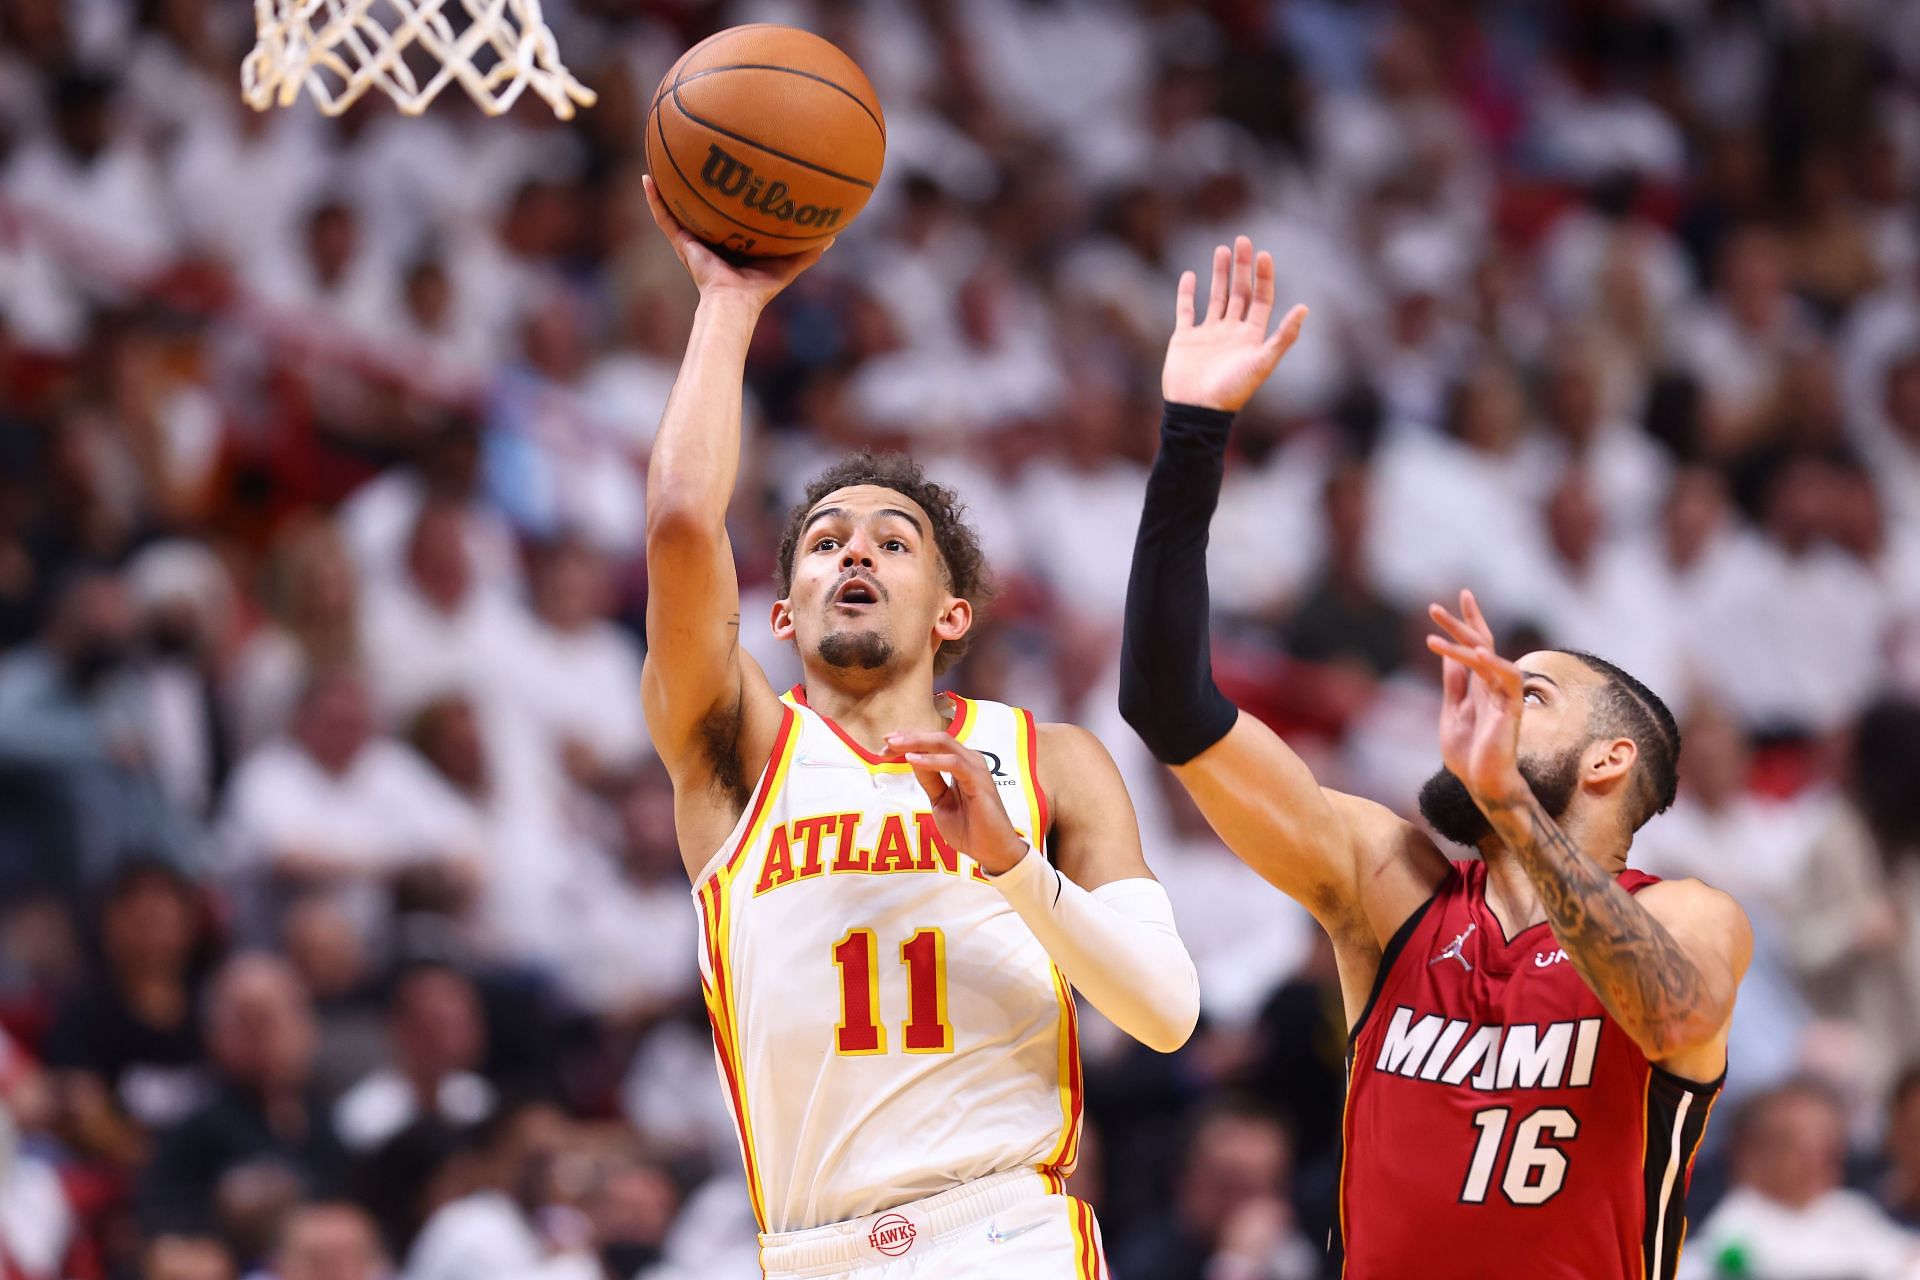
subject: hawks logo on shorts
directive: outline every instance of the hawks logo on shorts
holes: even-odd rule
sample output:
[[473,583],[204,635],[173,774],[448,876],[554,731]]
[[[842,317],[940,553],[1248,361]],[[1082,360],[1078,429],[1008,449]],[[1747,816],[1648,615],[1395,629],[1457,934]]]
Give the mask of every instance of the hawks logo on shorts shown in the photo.
[[[702,973],[722,1080],[738,1124],[750,1190],[763,1231],[786,1232],[856,1218],[948,1189],[959,1182],[1020,1168],[1039,1169],[1055,1183],[1076,1160],[1081,1098],[1077,1034],[1070,992],[1043,948],[971,860],[941,839],[911,768],[874,757],[807,705],[799,689],[791,691],[775,751],[736,830],[695,882],[703,932]],[[999,763],[997,791],[1021,835],[1044,849],[1048,803],[1037,781],[1034,721],[1025,710],[948,695],[955,738]],[[882,1253],[913,1248],[912,1223],[874,1225],[872,1246]]]

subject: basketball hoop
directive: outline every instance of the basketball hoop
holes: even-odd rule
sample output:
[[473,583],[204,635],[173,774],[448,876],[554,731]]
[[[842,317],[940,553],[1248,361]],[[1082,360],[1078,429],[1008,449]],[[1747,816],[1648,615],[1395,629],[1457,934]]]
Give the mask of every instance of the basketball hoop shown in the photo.
[[381,89],[407,114],[420,114],[445,87],[457,80],[488,115],[504,114],[529,86],[564,120],[572,117],[576,107],[593,105],[595,93],[578,83],[560,60],[553,34],[544,21],[541,0],[254,0],[258,40],[242,67],[243,96],[255,110],[290,106],[304,90],[325,115],[340,115],[371,88]]

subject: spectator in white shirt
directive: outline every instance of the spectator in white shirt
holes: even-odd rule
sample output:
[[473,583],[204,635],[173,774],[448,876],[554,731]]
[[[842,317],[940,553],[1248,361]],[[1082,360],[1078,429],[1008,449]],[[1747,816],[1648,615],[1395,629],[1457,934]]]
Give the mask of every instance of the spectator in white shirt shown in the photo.
[[1525,446],[1528,404],[1516,371],[1491,360],[1470,371],[1450,396],[1445,438],[1413,427],[1396,432],[1380,452],[1376,467],[1372,546],[1377,549],[1377,573],[1385,592],[1403,604],[1436,598],[1470,579],[1490,607],[1509,616],[1524,616],[1534,602],[1539,583],[1551,573],[1535,510],[1546,481],[1540,458]]
[[1765,536],[1747,542],[1738,571],[1726,574],[1710,593],[1690,605],[1706,634],[1722,637],[1714,662],[1702,665],[1702,675],[1751,727],[1787,733],[1823,732],[1837,727],[1863,707],[1885,677],[1893,610],[1884,587],[1856,557],[1833,543],[1834,505],[1844,492],[1833,460],[1808,451],[1786,451],[1758,462],[1754,504]]
[[475,697],[498,692],[495,702],[506,701],[516,684],[529,623],[519,606],[496,584],[483,579],[469,549],[467,508],[445,499],[429,498],[420,508],[405,549],[404,573],[398,580],[371,585],[363,615],[363,648],[380,710],[390,724],[400,724],[428,702],[446,693],[463,692]]
[[352,334],[370,337],[380,331],[395,302],[395,265],[365,246],[358,211],[348,199],[330,195],[312,207],[305,216],[299,254],[277,254],[254,268],[251,283],[263,303],[288,311],[287,321],[318,327],[320,337]]
[[271,1280],[387,1280],[393,1274],[370,1216],[360,1206],[340,1200],[300,1205],[289,1212],[281,1224],[272,1263]]
[[375,735],[370,697],[361,676],[349,669],[333,669],[315,674],[300,700],[289,736],[264,746],[241,766],[229,791],[227,844],[233,870],[255,889],[277,883],[317,888],[337,895],[366,937],[382,917],[387,881],[411,867],[436,863],[457,878],[471,878],[482,842],[469,814],[441,780],[409,748]]
[[402,968],[391,980],[387,1025],[391,1059],[350,1088],[335,1105],[334,1126],[347,1150],[359,1156],[375,1152],[412,1125],[428,1117],[457,1131],[476,1125],[492,1114],[496,1103],[495,1089],[480,1073],[486,1049],[486,1030],[478,993],[471,979],[450,965],[418,961]]
[[71,246],[89,257],[92,270],[119,286],[137,286],[169,265],[177,241],[162,182],[143,148],[115,128],[113,82],[92,73],[66,72],[53,85],[53,138],[21,147],[0,175],[0,192],[58,230]]
[[1738,453],[1754,442],[1772,406],[1787,357],[1808,345],[1814,336],[1805,309],[1787,290],[1787,255],[1779,234],[1764,225],[1749,225],[1729,235],[1721,249],[1717,265],[1717,288],[1713,299],[1681,318],[1673,337],[1678,361],[1699,383],[1705,395],[1702,427],[1708,452],[1723,458]]
[[1631,388],[1618,379],[1609,380],[1600,343],[1592,334],[1577,331],[1564,334],[1549,354],[1547,376],[1541,397],[1542,421],[1548,432],[1546,447],[1560,456],[1563,466],[1579,466],[1604,509],[1610,530],[1621,531],[1642,527],[1655,517],[1671,473],[1671,461],[1656,442],[1618,411]]
[[615,600],[610,567],[604,557],[583,541],[567,536],[539,550],[534,560],[532,582],[533,625],[521,648],[526,672],[521,692],[535,721],[553,738],[569,777],[583,786],[594,787],[629,774],[649,753],[649,741],[641,711],[639,650],[632,636],[608,620]]
[[265,599],[271,616],[240,650],[230,684],[231,710],[241,748],[250,749],[284,730],[299,694],[315,671],[357,661],[359,653],[356,573],[337,525],[311,516],[294,522],[282,532],[271,551]]
[[477,424],[467,416],[453,415],[431,425],[416,443],[414,457],[410,464],[389,468],[356,490],[339,509],[340,528],[362,579],[368,585],[391,582],[402,575],[408,544],[422,507],[430,497],[457,504],[463,511],[462,531],[469,556],[482,583],[507,592],[517,591],[521,573],[514,533],[504,517],[485,499],[481,485],[481,436]]
[[603,1273],[590,1248],[590,1224],[565,1202],[552,1174],[558,1157],[582,1137],[565,1115],[550,1104],[531,1103],[493,1117],[479,1161],[480,1189],[443,1205],[431,1217],[411,1247],[405,1271],[410,1280],[602,1280]]
[[1690,1236],[1678,1272],[1679,1280],[1709,1280],[1728,1271],[1775,1280],[1909,1280],[1920,1273],[1920,1239],[1892,1222],[1866,1194],[1843,1187],[1846,1129],[1843,1107],[1827,1086],[1803,1079],[1751,1100],[1734,1121],[1734,1189]]

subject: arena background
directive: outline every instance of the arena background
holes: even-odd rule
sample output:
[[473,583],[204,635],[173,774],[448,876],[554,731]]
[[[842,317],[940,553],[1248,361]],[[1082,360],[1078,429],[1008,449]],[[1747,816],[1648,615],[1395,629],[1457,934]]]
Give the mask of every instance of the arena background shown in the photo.
[[1404,809],[1436,759],[1437,674],[1417,642],[1426,599],[1472,584],[1513,652],[1544,642],[1598,650],[1662,691],[1686,726],[1682,800],[1635,843],[1637,865],[1726,887],[1754,917],[1758,951],[1739,1003],[1729,1080],[1696,1174],[1687,1274],[1800,1278],[1920,1275],[1920,932],[1920,5],[1908,0],[1662,0],[1523,3],[549,0],[562,51],[602,101],[565,126],[534,100],[494,121],[450,93],[418,120],[371,100],[343,119],[245,109],[236,88],[252,16],[243,0],[3,0],[0,49],[0,1273],[14,1277],[728,1280],[757,1274],[749,1210],[697,1000],[693,915],[637,697],[644,464],[695,299],[641,199],[643,104],[677,53],[719,25],[773,19],[821,31],[866,66],[890,118],[887,174],[862,221],[763,320],[748,369],[752,420],[734,517],[749,643],[780,682],[797,667],[764,633],[778,520],[814,468],[858,445],[907,446],[966,495],[998,573],[999,597],[953,687],[1091,725],[1120,759],[1203,980],[1204,1027],[1179,1055],[1156,1057],[1088,1017],[1088,1151],[1074,1188],[1097,1204],[1123,1280],[1312,1278],[1332,1206],[1343,1043],[1329,954],[1304,914],[1222,850],[1114,712],[1119,619],[1177,273],[1238,231],[1276,254],[1281,299],[1312,305],[1307,334],[1241,422],[1211,556],[1221,666],[1236,697],[1282,728],[1327,781]]

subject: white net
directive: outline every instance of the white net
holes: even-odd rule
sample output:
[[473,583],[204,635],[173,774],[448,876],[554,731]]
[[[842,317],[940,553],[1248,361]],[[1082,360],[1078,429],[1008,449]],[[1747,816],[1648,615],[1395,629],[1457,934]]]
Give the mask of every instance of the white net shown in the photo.
[[591,106],[596,96],[575,80],[560,60],[554,36],[544,21],[541,0],[255,0],[257,43],[242,67],[243,92],[255,110],[292,105],[304,88],[323,113],[338,116],[373,87],[389,95],[405,113],[418,114],[449,84],[458,81],[486,113],[503,114],[530,88],[564,120],[579,106]]

